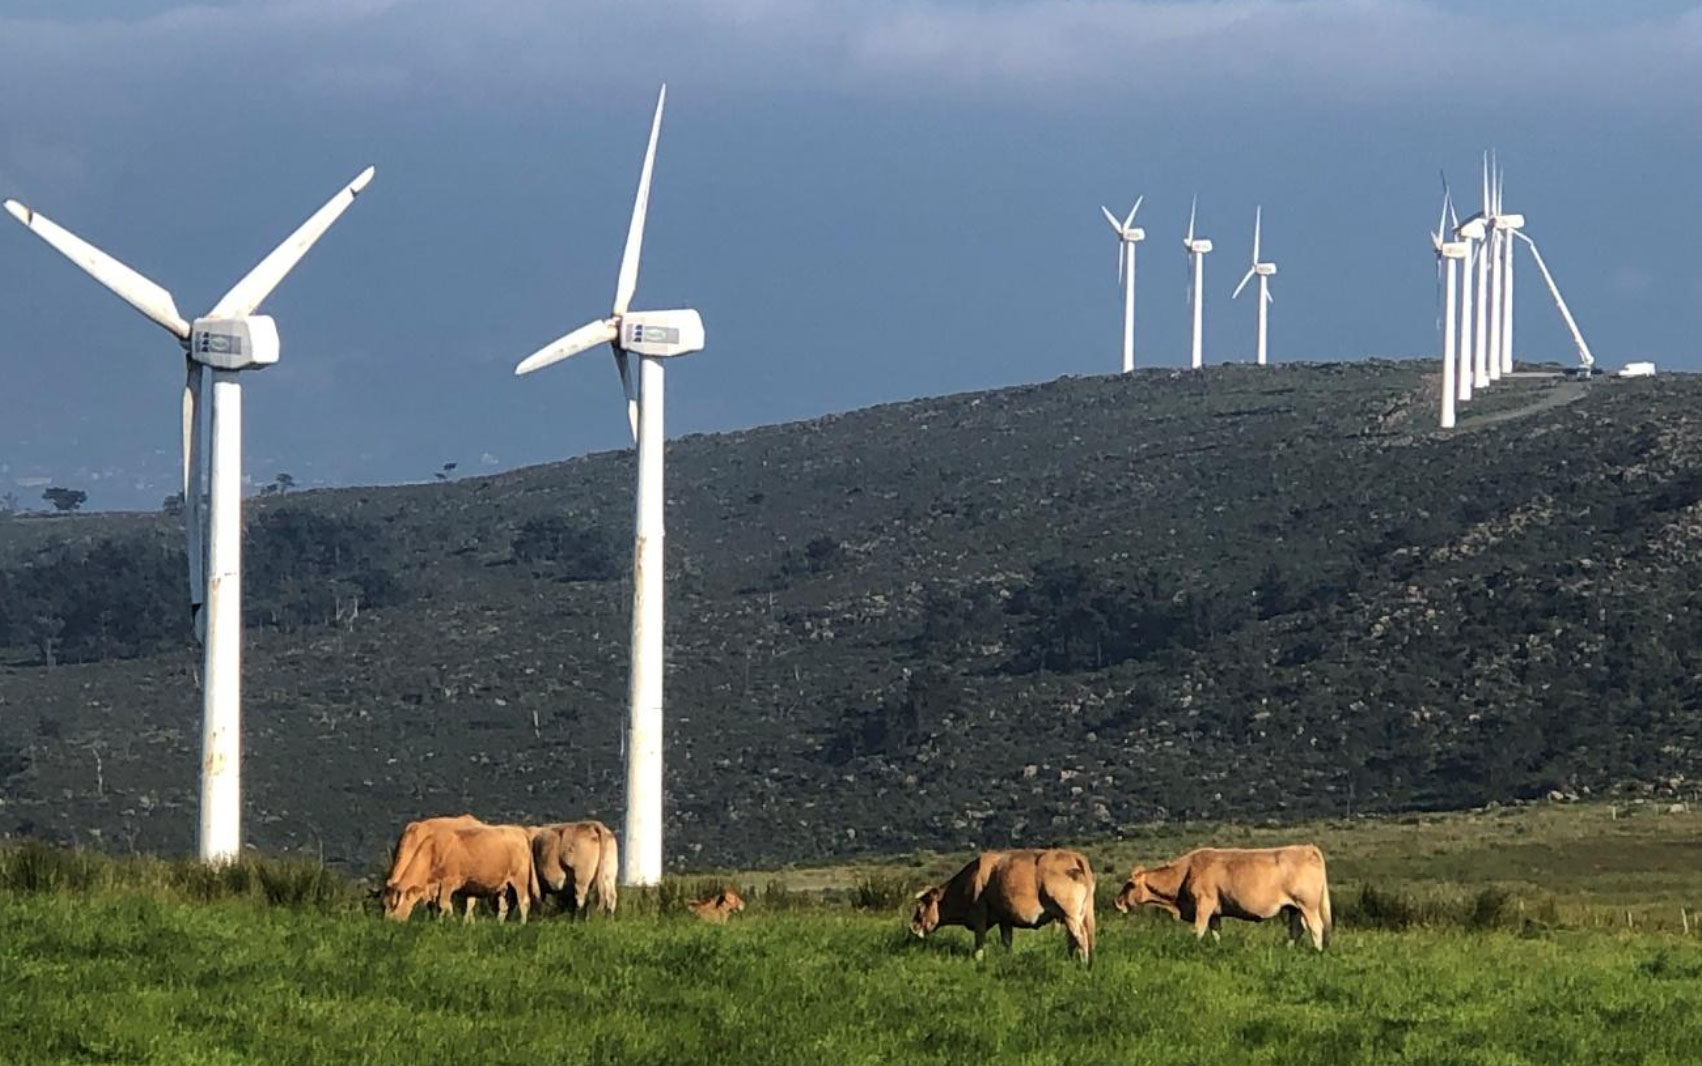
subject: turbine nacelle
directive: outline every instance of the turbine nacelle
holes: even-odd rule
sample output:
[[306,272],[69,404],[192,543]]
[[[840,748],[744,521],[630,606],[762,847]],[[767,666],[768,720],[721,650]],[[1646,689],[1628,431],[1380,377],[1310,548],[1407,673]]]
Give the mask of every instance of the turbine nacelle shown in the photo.
[[187,355],[195,362],[214,369],[232,371],[262,368],[278,362],[281,346],[277,328],[273,319],[265,314],[233,317],[203,317],[192,322]]
[[1465,242],[1446,242],[1439,245],[1438,252],[1444,259],[1465,259],[1469,253],[1469,244]]
[[1253,271],[1256,275],[1265,277],[1274,276],[1277,272],[1277,266],[1274,262],[1254,263]]
[[701,350],[705,344],[705,330],[699,313],[694,308],[644,312],[630,312],[622,316],[620,328],[621,346],[628,352],[648,357],[665,358],[683,355]]
[[1211,239],[1199,238],[1197,239],[1185,239],[1183,243],[1186,250],[1193,254],[1205,254],[1212,251],[1213,245]]
[[1512,213],[1496,215],[1493,220],[1495,228],[1499,230],[1514,230],[1523,229],[1525,225],[1525,219],[1522,214]]
[[1482,216],[1475,216],[1458,226],[1457,235],[1468,241],[1482,240],[1485,236],[1487,231],[1487,222]]

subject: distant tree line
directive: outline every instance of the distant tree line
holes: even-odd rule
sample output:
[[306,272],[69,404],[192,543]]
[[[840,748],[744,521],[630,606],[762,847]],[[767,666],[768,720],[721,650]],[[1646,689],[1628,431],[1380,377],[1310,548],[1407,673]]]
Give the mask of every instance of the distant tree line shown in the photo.
[[[100,539],[91,544],[59,543],[0,569],[0,647],[28,650],[39,665],[138,657],[183,644],[191,638],[185,553],[180,542],[148,533]],[[279,508],[257,515],[244,532],[244,624],[286,629],[348,621],[363,608],[391,606],[412,596],[395,546],[374,524],[299,508]]]

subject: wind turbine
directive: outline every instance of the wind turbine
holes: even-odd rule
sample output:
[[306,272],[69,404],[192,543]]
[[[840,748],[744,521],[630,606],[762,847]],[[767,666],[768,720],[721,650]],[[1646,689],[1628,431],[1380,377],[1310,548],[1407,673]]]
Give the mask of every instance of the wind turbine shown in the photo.
[[[375,171],[369,165],[228,291],[206,315],[186,323],[167,290],[15,200],[6,200],[5,210],[125,301],[178,338],[186,354],[186,380],[182,400],[183,477],[190,597],[195,631],[204,651],[202,763],[199,839],[199,858],[216,864],[235,860],[241,848],[240,734],[241,724],[241,438],[242,396],[239,372],[269,366],[279,359],[280,341],[273,318],[253,312],[369,183]],[[201,512],[202,464],[210,489],[207,515]],[[210,408],[210,442],[202,441],[202,407]]]
[[1514,236],[1524,228],[1525,220],[1522,214],[1504,212],[1503,208],[1504,170],[1497,173],[1495,197],[1495,226],[1503,233],[1504,253],[1501,312],[1500,349],[1499,357],[1501,373],[1512,374],[1513,366]]
[[1488,346],[1486,358],[1487,374],[1491,383],[1499,381],[1502,375],[1501,340],[1505,279],[1504,271],[1505,247],[1509,239],[1499,217],[1499,199],[1496,181],[1497,166],[1492,153],[1485,153],[1485,218],[1489,228],[1488,243],[1490,259],[1489,263]]
[[1203,279],[1203,257],[1212,250],[1212,241],[1194,236],[1197,207],[1197,195],[1191,205],[1188,231],[1183,243],[1190,262],[1189,298],[1191,305],[1192,336],[1191,345],[1191,367],[1199,370],[1203,365],[1202,342],[1203,319],[1202,315]]
[[1460,271],[1461,275],[1459,313],[1458,319],[1460,324],[1457,348],[1458,370],[1455,376],[1457,385],[1456,398],[1458,403],[1470,402],[1473,393],[1472,352],[1472,277],[1475,242],[1483,233],[1483,224],[1480,218],[1474,218],[1462,225],[1453,206],[1449,185],[1443,172],[1442,183],[1451,227],[1449,231],[1465,249]]
[[1134,318],[1135,262],[1135,245],[1146,237],[1144,229],[1132,225],[1143,199],[1139,196],[1127,216],[1121,222],[1102,204],[1102,211],[1118,238],[1118,278],[1124,290],[1124,316],[1122,350],[1122,369],[1124,373],[1132,372],[1134,365],[1133,330]]
[[1259,278],[1259,298],[1256,364],[1261,366],[1266,365],[1267,335],[1267,318],[1268,304],[1273,300],[1268,290],[1268,279],[1276,273],[1276,264],[1272,262],[1261,262],[1259,258],[1260,250],[1260,235],[1262,219],[1262,206],[1256,206],[1255,227],[1251,266],[1232,294],[1232,299],[1237,298],[1242,290],[1255,275]]
[[1488,161],[1486,152],[1484,158],[1484,175],[1482,189],[1482,210],[1467,223],[1474,229],[1475,237],[1468,235],[1468,239],[1475,239],[1479,245],[1476,253],[1477,267],[1476,287],[1477,291],[1477,302],[1475,310],[1475,334],[1473,340],[1473,385],[1476,390],[1486,389],[1491,382],[1488,360],[1489,343],[1487,310],[1492,301],[1489,277],[1489,264],[1491,257],[1490,203],[1488,185]]
[[1469,248],[1465,242],[1445,241],[1452,199],[1445,193],[1443,206],[1437,229],[1431,236],[1439,273],[1446,269],[1443,302],[1443,320],[1441,324],[1443,373],[1441,393],[1440,427],[1444,429],[1455,427],[1457,394],[1455,338],[1456,282],[1459,263],[1466,258]]
[[[655,155],[666,93],[665,84],[659,94],[619,272],[611,314],[579,327],[527,357],[514,370],[520,376],[606,343],[610,345],[622,382],[638,455],[627,767],[627,805],[622,880],[627,885],[659,884],[662,872],[662,819],[664,616],[664,359],[702,350],[706,340],[700,314],[692,309],[638,312],[628,310],[636,285]],[[639,356],[638,388],[635,395],[628,365],[631,354]]]

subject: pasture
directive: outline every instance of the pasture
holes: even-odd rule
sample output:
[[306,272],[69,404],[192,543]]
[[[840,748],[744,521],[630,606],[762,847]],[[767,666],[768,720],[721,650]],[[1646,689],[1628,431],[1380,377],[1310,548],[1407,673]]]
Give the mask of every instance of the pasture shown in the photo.
[[[1681,932],[1680,899],[1702,897],[1702,867],[1693,864],[1702,815],[1641,812],[1628,819],[1594,808],[1543,808],[1291,829],[1280,835],[1324,842],[1336,873],[1337,937],[1326,955],[1284,948],[1280,925],[1226,923],[1221,944],[1201,943],[1163,915],[1120,916],[1105,903],[1119,878],[1100,873],[1099,957],[1089,970],[1065,958],[1061,931],[1018,932],[1012,954],[993,944],[981,965],[969,959],[969,934],[952,928],[918,943],[901,930],[906,865],[743,875],[751,908],[721,928],[682,916],[677,902],[701,883],[682,880],[623,901],[621,917],[576,923],[550,917],[527,924],[384,923],[356,885],[309,867],[246,865],[217,875],[179,864],[12,850],[0,859],[0,1062],[248,1063],[967,1063],[1694,1063],[1702,1060],[1702,936]],[[1088,851],[1108,863],[1188,841],[1122,841]],[[1259,843],[1265,830],[1195,827],[1217,841]],[[1390,871],[1383,882],[1357,881],[1359,869]],[[1476,871],[1462,855],[1500,856]],[[916,859],[917,868],[950,864],[938,857]],[[795,890],[814,877],[827,892]],[[1619,844],[1627,862],[1603,864]]]

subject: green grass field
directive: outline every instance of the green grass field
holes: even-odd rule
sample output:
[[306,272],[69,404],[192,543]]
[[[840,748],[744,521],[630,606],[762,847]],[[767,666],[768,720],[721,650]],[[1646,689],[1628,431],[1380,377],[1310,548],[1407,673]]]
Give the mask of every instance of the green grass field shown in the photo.
[[[356,887],[305,868],[208,876],[190,866],[9,852],[0,861],[0,1061],[23,1063],[741,1063],[1269,1063],[1694,1064],[1702,1061],[1702,936],[1681,932],[1683,899],[1702,898],[1702,867],[1693,862],[1702,815],[1610,817],[1606,808],[1553,808],[1288,830],[1324,841],[1337,871],[1337,937],[1325,955],[1284,947],[1280,924],[1226,924],[1222,943],[1201,943],[1163,915],[1122,916],[1101,907],[1099,956],[1090,970],[1066,959],[1061,931],[1020,932],[1009,956],[995,942],[977,965],[963,929],[915,942],[904,933],[896,897],[911,879],[906,866],[747,874],[752,907],[726,927],[702,926],[664,905],[690,884],[632,900],[617,920],[450,923],[384,923]],[[1114,843],[1092,853],[1110,864],[1190,842],[1168,838]],[[879,907],[868,911],[781,889],[813,878]],[[1383,900],[1412,908],[1410,927],[1395,932],[1365,905],[1365,883]],[[1480,920],[1486,889],[1497,902],[1489,921]],[[1242,831],[1216,827],[1219,841]]]

